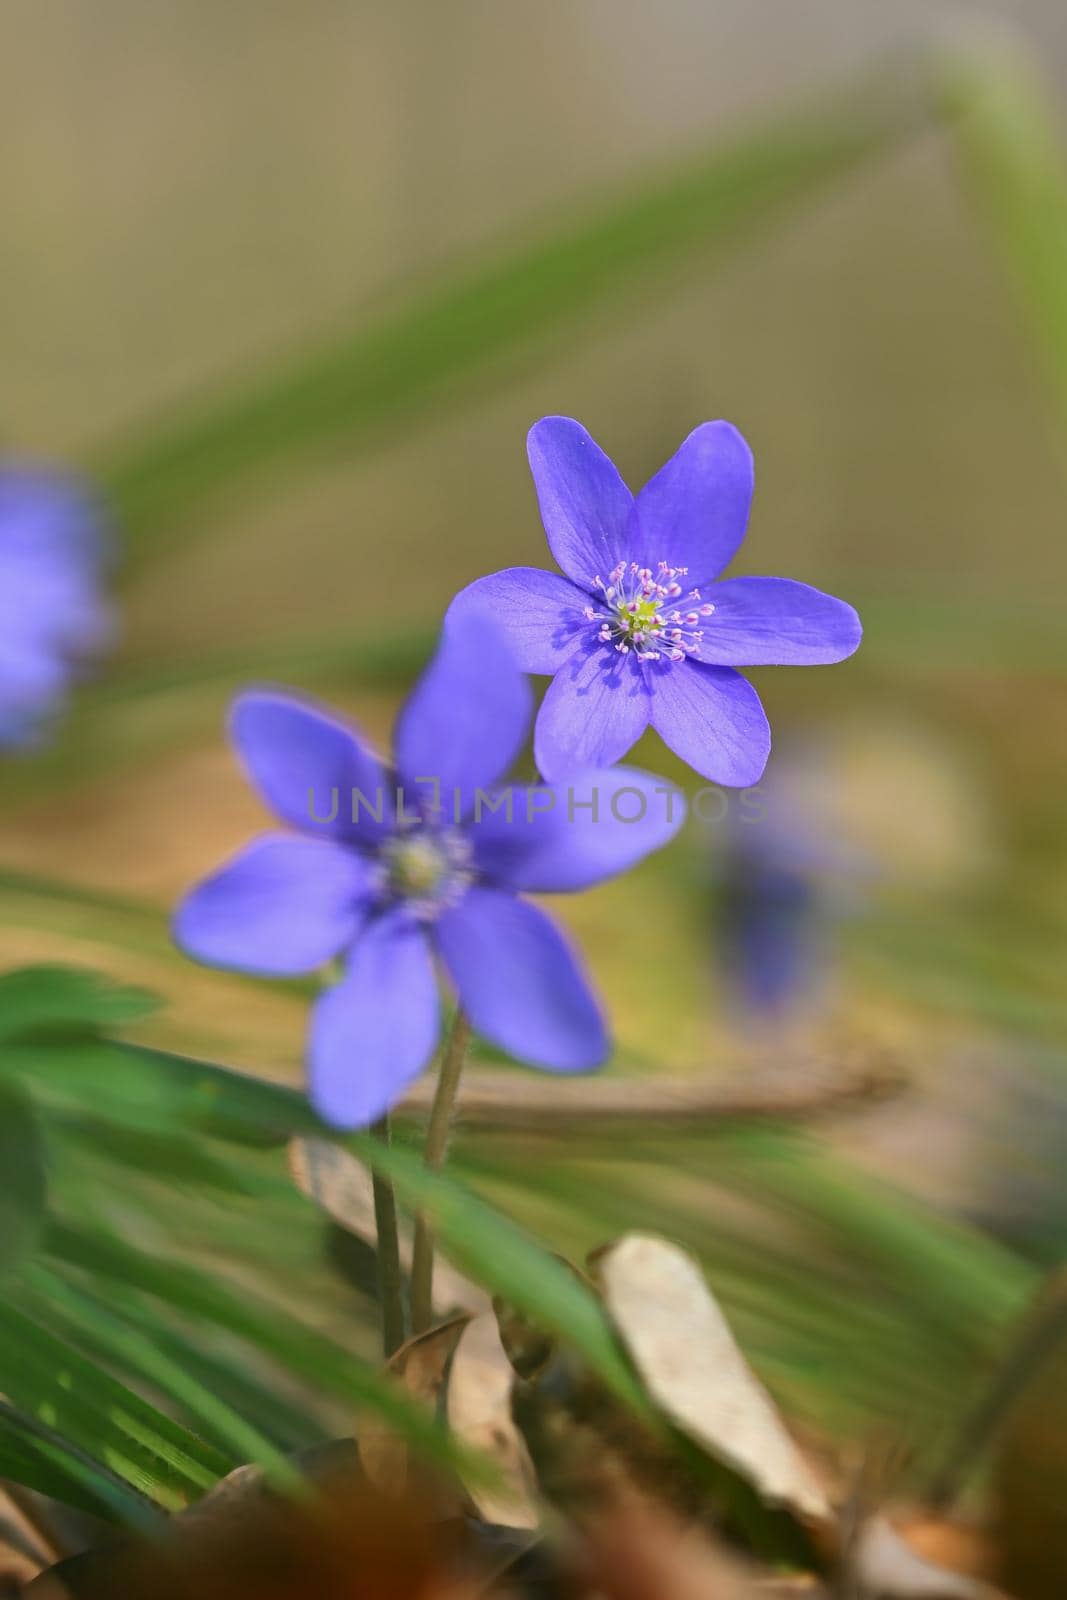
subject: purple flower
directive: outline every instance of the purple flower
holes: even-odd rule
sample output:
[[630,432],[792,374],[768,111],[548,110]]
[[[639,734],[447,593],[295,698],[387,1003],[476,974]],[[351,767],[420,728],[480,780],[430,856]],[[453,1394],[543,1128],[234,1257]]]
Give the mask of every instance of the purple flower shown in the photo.
[[402,709],[394,732],[395,772],[388,771],[351,730],[331,716],[281,692],[249,692],[238,698],[232,715],[232,736],[251,779],[273,812],[294,831],[261,836],[184,900],[174,921],[177,943],[201,961],[263,975],[298,976],[343,956],[345,974],[315,1004],[309,1043],[310,1097],[323,1119],[345,1128],[365,1125],[384,1113],[425,1066],[439,1038],[437,962],[481,1035],[523,1062],[558,1072],[586,1071],[601,1063],[609,1050],[604,1021],[569,944],[550,920],[518,893],[577,890],[622,871],[673,836],[682,819],[675,798],[658,780],[637,771],[589,772],[565,788],[492,789],[526,740],[531,710],[530,687],[492,621],[475,618],[446,626],[437,655]]
[[743,820],[731,828],[719,873],[721,884],[717,913],[717,948],[721,967],[743,1011],[752,1017],[780,1019],[796,1010],[813,994],[825,964],[825,908],[814,866],[805,858],[804,841],[790,829],[787,814],[753,821]]
[[715,839],[715,875],[718,881],[716,941],[720,964],[743,1012],[751,1019],[782,1021],[811,1007],[822,998],[823,981],[830,972],[834,930],[844,916],[859,909],[861,886],[872,876],[872,862],[842,837],[841,818],[835,814],[826,782],[827,759],[820,747],[793,745],[779,752],[770,781],[745,796],[742,805],[728,809],[721,837]]
[[81,664],[106,645],[112,632],[111,616],[103,598],[101,581],[106,552],[97,513],[84,493],[70,479],[43,471],[11,466],[0,468],[0,749],[31,743],[45,721],[58,709]]
[[472,602],[504,625],[526,672],[554,675],[537,718],[534,752],[542,774],[555,781],[582,767],[608,767],[626,753],[650,723],[679,757],[709,780],[742,788],[758,781],[768,758],[771,734],[759,697],[736,666],[833,663],[855,652],[862,633],[853,607],[803,583],[780,578],[743,577],[714,582],[743,542],[753,487],[752,453],[737,429],[722,421],[701,424],[635,498],[612,463],[581,425],[568,417],[547,417],[529,432],[528,453],[549,546],[564,576],[531,568],[510,568],[472,583],[452,604],[458,614]]

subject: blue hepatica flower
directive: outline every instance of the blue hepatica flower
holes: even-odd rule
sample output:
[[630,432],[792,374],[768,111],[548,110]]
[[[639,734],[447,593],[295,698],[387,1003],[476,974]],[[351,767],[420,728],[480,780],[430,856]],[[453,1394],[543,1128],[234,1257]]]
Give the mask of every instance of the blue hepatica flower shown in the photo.
[[574,891],[616,874],[668,841],[682,821],[681,808],[660,780],[632,770],[585,774],[564,787],[491,788],[512,763],[527,735],[532,705],[529,686],[494,624],[475,618],[446,626],[439,651],[400,713],[395,732],[395,771],[388,771],[345,724],[289,695],[263,691],[239,696],[232,715],[232,736],[251,779],[273,812],[295,831],[262,836],[189,895],[176,913],[175,937],[188,954],[208,963],[273,977],[304,974],[342,956],[345,974],[315,1003],[308,1050],[311,1099],[324,1120],[343,1127],[363,1126],[381,1116],[424,1068],[439,1038],[438,961],[479,1033],[521,1061],[556,1072],[589,1071],[609,1052],[604,1021],[570,946],[552,922],[519,892]]
[[736,667],[775,664],[807,665],[840,661],[856,650],[862,633],[853,607],[806,584],[782,578],[750,577],[717,580],[744,539],[753,488],[752,452],[734,426],[722,421],[701,424],[635,498],[612,463],[578,421],[548,416],[529,434],[528,453],[549,546],[564,576],[528,567],[509,569],[474,582],[452,602],[457,614],[473,602],[505,626],[526,672],[554,675],[536,722],[535,753],[540,772],[553,781],[586,766],[607,767],[626,753],[650,723],[679,757],[710,781],[740,787],[758,782],[770,750],[770,731],[759,697]]
[[112,620],[101,589],[106,554],[100,521],[87,495],[72,481],[60,475],[22,467],[0,466],[0,750],[30,743],[62,703],[73,679],[85,661],[104,647],[111,637]]
[[824,928],[826,909],[820,885],[818,856],[809,852],[807,840],[788,812],[778,806],[757,821],[742,820],[731,827],[719,871],[722,887],[717,946],[721,964],[743,1010],[750,1016],[779,1019],[797,1010],[812,995],[825,963]]
[[841,818],[835,814],[827,790],[825,757],[818,747],[792,745],[779,752],[770,780],[745,799],[748,803],[727,811],[722,838],[716,840],[716,872],[721,888],[716,943],[722,967],[744,1012],[752,1019],[783,1021],[812,1007],[823,998],[824,980],[830,973],[834,930],[844,917],[860,909],[863,888],[873,875],[873,862],[842,836]]

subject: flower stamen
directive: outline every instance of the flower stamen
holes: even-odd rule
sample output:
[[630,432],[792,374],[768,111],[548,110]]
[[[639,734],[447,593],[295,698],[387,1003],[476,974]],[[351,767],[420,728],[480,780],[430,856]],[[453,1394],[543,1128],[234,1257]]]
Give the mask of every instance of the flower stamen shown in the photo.
[[669,602],[677,601],[684,593],[679,580],[687,576],[687,569],[659,561],[655,575],[651,568],[620,562],[608,575],[607,582],[598,574],[592,581],[604,599],[600,607],[588,606],[583,612],[588,621],[597,624],[597,640],[624,655],[632,653],[641,661],[680,660],[699,651],[704,633],[702,622],[713,614],[715,605],[702,601],[699,589],[691,589],[686,597],[689,609],[665,609]]
[[469,840],[456,829],[439,827],[424,823],[417,824],[389,838],[381,845],[379,854],[383,871],[385,892],[393,898],[404,901],[420,920],[431,920],[460,899],[475,877],[471,867],[473,852]]

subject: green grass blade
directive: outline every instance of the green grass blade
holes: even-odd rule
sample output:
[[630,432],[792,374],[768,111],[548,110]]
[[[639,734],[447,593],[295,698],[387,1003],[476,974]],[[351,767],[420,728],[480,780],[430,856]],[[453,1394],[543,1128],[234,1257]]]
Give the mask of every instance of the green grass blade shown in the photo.
[[18,1080],[44,1110],[70,1117],[94,1115],[111,1122],[114,1128],[152,1133],[163,1139],[173,1138],[178,1129],[195,1130],[224,1138],[282,1143],[294,1132],[319,1132],[322,1128],[300,1091],[256,1079],[211,1064],[100,1038],[87,1038],[60,1045],[50,1042],[14,1042],[0,1053],[0,1076]]
[[121,985],[96,973],[63,966],[44,965],[20,968],[0,974],[0,1041],[44,1033],[97,1031],[105,1027],[118,1027],[141,1019],[156,1008],[157,1000],[145,991]]
[[410,1401],[391,1378],[368,1365],[332,1339],[250,1292],[236,1293],[201,1269],[142,1253],[120,1239],[62,1222],[50,1223],[43,1246],[52,1261],[88,1274],[92,1280],[112,1278],[172,1307],[182,1315],[235,1335],[299,1378],[350,1403],[354,1409],[368,1409],[379,1414],[429,1460],[444,1468],[485,1475],[485,1462],[456,1446],[422,1407]]
[[221,1470],[228,1470],[230,1464],[252,1463],[261,1467],[268,1478],[280,1488],[295,1488],[301,1477],[284,1455],[252,1425],[163,1351],[153,1340],[128,1325],[93,1295],[80,1291],[47,1269],[36,1267],[26,1274],[36,1301],[64,1335],[94,1349],[110,1365],[117,1365],[152,1385],[185,1411],[192,1421],[217,1440],[230,1457]]
[[[216,1350],[201,1350],[194,1337],[176,1329],[168,1308],[158,1308],[111,1282],[106,1284],[106,1303],[118,1307],[125,1323],[136,1328],[189,1377],[196,1380],[288,1454],[327,1441],[328,1433],[308,1414],[308,1409],[278,1392],[266,1377]],[[201,1420],[208,1437],[216,1438],[206,1417]]]
[[[0,1306],[0,1389],[14,1405],[105,1465],[136,1492],[165,1510],[174,1510],[198,1498],[236,1463],[200,1440],[110,1375],[108,1371],[51,1330],[41,1316],[22,1309],[13,1290]],[[32,1292],[25,1299],[36,1312]]]
[[0,1272],[11,1270],[32,1250],[44,1218],[47,1190],[44,1142],[39,1120],[28,1098],[9,1084],[0,1083]]
[[0,1476],[95,1516],[145,1532],[158,1531],[162,1523],[157,1510],[150,1501],[135,1492],[120,1477],[44,1423],[0,1399]]

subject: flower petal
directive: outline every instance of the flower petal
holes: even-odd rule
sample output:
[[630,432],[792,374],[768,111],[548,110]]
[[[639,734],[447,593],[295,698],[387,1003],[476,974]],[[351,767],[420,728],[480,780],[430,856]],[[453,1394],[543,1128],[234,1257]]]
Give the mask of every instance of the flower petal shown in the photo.
[[560,574],[527,567],[511,568],[477,580],[456,595],[449,608],[448,617],[462,618],[472,608],[491,616],[500,627],[522,672],[553,674],[574,647],[574,634],[589,626],[583,613],[589,596]]
[[588,769],[609,767],[629,750],[648,725],[652,705],[648,685],[637,658],[599,645],[580,647],[550,683],[536,721],[534,748],[538,769],[549,781],[557,781]]
[[0,632],[0,752],[9,744],[30,747],[45,733],[48,719],[61,708],[71,676],[69,664],[45,645],[38,642],[21,641],[11,632]]
[[654,570],[661,559],[688,569],[688,586],[700,587],[728,565],[744,539],[753,490],[754,479],[752,454],[742,435],[727,421],[706,422],[692,432],[676,453],[642,489],[635,500],[629,544],[629,557]]
[[863,633],[860,620],[852,605],[799,581],[769,577],[741,577],[714,584],[703,593],[703,599],[715,606],[714,614],[703,623],[704,636],[699,658],[710,663],[739,666],[820,664],[841,661],[856,651]]
[[318,1113],[328,1124],[347,1129],[366,1126],[386,1113],[430,1059],[439,1035],[439,1001],[431,954],[423,929],[400,909],[371,920],[353,949],[346,976],[319,999],[313,1013],[309,1046],[310,1100]]
[[605,1059],[609,1048],[603,1017],[574,956],[559,930],[539,909],[502,891],[475,887],[437,922],[437,937],[443,959],[476,1031],[521,1061],[557,1072],[592,1070]]
[[432,781],[438,782],[445,813],[452,815],[454,791],[470,798],[460,807],[465,810],[476,788],[489,786],[508,770],[526,739],[532,707],[532,692],[500,628],[490,617],[472,607],[459,616],[446,619],[437,653],[399,713],[394,739],[397,768],[405,782],[427,792]]
[[370,865],[354,851],[328,841],[289,835],[267,835],[252,842],[219,871],[192,890],[179,907],[174,920],[174,939],[188,954],[205,963],[268,976],[292,976],[313,971],[337,955],[354,937],[363,917],[372,886]]
[[116,624],[103,592],[108,545],[98,508],[75,480],[43,469],[0,464],[0,747],[34,743],[62,704],[67,687],[80,675],[84,662],[113,642]]
[[515,788],[492,797],[501,808],[476,814],[467,826],[477,866],[488,879],[513,889],[535,892],[577,891],[623,872],[672,839],[685,819],[684,797],[663,779],[632,768],[616,767],[608,771],[593,771],[564,784],[538,789]]
[[[249,776],[264,800],[280,818],[300,830],[355,842],[373,842],[392,829],[393,787],[381,765],[344,723],[298,697],[271,691],[253,691],[238,696],[231,713],[231,734]],[[359,822],[353,823],[353,809],[358,811]]]
[[729,919],[719,940],[720,961],[744,1008],[753,1015],[781,1015],[810,995],[817,986],[822,957],[822,929],[816,892],[811,880],[771,870],[765,876],[741,874],[728,881],[725,902]]
[[649,670],[652,689],[652,723],[670,749],[698,773],[713,782],[744,788],[759,781],[770,752],[770,729],[758,695],[746,679],[732,669],[688,660]]
[[634,499],[611,460],[577,421],[563,416],[547,416],[535,424],[528,436],[527,449],[542,519],[552,553],[563,572],[590,593],[597,575],[605,577],[618,562],[628,558],[628,525]]

